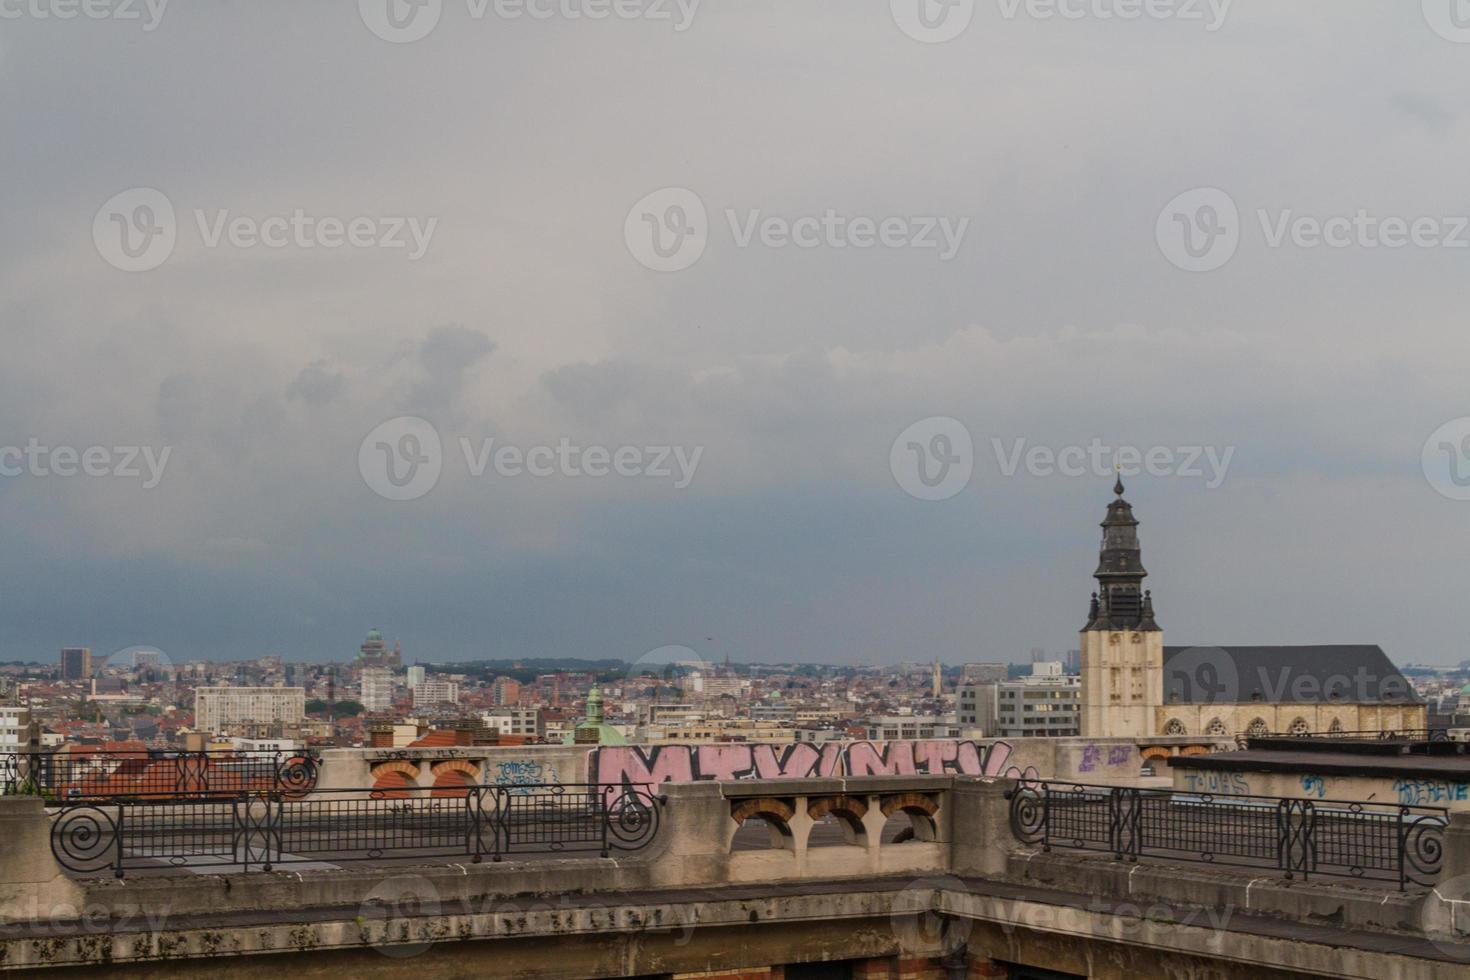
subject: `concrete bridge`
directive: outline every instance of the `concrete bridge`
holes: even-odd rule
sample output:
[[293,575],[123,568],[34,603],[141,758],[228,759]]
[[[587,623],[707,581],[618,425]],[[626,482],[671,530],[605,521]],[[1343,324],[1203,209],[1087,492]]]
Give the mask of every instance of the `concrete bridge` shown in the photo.
[[[1454,814],[1440,838],[1433,886],[1284,875],[1277,869],[1212,867],[1199,853],[1180,861],[1073,850],[1063,838],[1038,847],[1021,816],[1014,778],[954,775],[702,780],[659,786],[657,835],[639,852],[474,862],[387,858],[350,867],[300,865],[270,872],[78,878],[64,874],[50,851],[52,821],[40,798],[0,797],[0,969],[58,976],[301,977],[749,977],[770,980],[840,977],[934,980],[967,977],[1302,977],[1432,978],[1470,976],[1470,814]],[[1108,799],[1091,811],[1058,797],[1087,826],[1120,806]],[[1379,844],[1361,842],[1351,861],[1378,859]],[[1060,820],[1051,825],[1083,840],[1086,828]]]

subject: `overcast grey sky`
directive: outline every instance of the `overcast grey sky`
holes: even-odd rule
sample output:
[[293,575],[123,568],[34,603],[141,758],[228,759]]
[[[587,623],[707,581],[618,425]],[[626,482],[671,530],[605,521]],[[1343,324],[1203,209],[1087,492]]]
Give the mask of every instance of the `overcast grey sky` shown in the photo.
[[[1,241],[0,447],[106,447],[89,462],[1,452],[0,658],[54,658],[59,645],[156,646],[172,657],[344,657],[375,624],[412,659],[532,656],[634,657],[671,643],[734,659],[872,662],[1024,658],[1032,646],[1068,650],[1084,617],[1113,463],[1065,453],[1065,472],[1024,451],[1101,445],[1186,450],[1128,480],[1161,624],[1170,643],[1379,642],[1399,662],[1460,661],[1469,509],[1458,470],[1470,414],[1467,363],[1470,36],[1444,2],[1123,0],[1008,1],[791,0],[560,0],[543,19],[496,0],[387,0],[91,2],[90,15],[58,20],[69,0],[0,0]],[[494,451],[556,446],[601,447],[635,476],[518,473]],[[1229,465],[1190,475],[1188,447],[1207,447]]]

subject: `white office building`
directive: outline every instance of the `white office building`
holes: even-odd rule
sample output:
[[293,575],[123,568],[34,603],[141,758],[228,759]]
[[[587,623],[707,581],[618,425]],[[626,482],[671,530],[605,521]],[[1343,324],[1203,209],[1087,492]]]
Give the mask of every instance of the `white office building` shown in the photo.
[[366,712],[384,712],[392,709],[393,679],[391,668],[384,666],[365,666],[361,669],[360,682],[360,701]]
[[305,689],[301,687],[202,687],[195,690],[195,729],[210,733],[228,733],[235,726],[245,724],[299,724],[305,716]]

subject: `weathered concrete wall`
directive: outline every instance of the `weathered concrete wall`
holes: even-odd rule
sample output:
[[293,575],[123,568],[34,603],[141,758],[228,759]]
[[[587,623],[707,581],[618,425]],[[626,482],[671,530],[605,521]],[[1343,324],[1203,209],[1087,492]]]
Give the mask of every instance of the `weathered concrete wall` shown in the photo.
[[1464,781],[1409,774],[1394,776],[1343,775],[1317,772],[1297,773],[1258,771],[1235,772],[1215,770],[1185,769],[1172,767],[1173,787],[1191,792],[1252,794],[1293,798],[1380,802],[1398,805],[1445,807],[1454,810],[1470,810],[1470,776]]

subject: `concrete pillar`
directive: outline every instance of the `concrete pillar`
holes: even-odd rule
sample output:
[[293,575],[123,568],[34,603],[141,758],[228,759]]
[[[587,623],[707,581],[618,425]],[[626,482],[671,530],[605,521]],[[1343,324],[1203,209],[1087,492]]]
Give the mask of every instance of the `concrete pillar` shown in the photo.
[[82,889],[65,875],[53,856],[50,841],[51,822],[45,813],[43,801],[40,797],[10,796],[0,798],[0,919],[7,921],[38,921],[43,923],[56,919],[75,918],[81,914],[84,897]]
[[972,778],[957,778],[949,797],[952,833],[951,854],[951,870],[958,875],[980,875],[990,877],[1002,877],[1007,873],[1008,856],[1020,847],[1010,828],[1010,803],[1005,794],[1018,786],[1014,779]]
[[657,886],[716,884],[728,882],[731,845],[737,826],[730,814],[730,801],[723,796],[719,782],[663,784],[654,788],[664,799],[658,835],[653,847],[659,849],[653,856],[653,879]]
[[1450,822],[1445,832],[1442,872],[1436,885],[1425,898],[1421,911],[1421,923],[1427,935],[1434,941],[1460,944],[1470,938],[1470,811],[1452,811],[1449,815]]
[[1442,881],[1470,875],[1470,811],[1451,811],[1450,821],[1445,833]]

